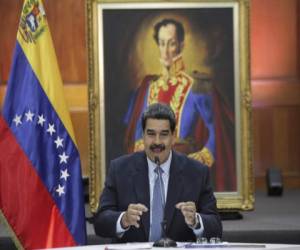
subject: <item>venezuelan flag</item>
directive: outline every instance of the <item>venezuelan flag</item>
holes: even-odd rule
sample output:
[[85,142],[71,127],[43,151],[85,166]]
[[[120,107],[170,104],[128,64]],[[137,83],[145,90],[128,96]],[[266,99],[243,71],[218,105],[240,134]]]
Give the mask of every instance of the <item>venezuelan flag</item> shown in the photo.
[[0,118],[0,205],[1,211],[14,234],[18,245],[27,249],[82,245],[86,243],[86,232],[80,161],[79,155],[70,118],[63,94],[63,88],[55,53],[44,9],[41,0],[25,0],[18,29],[16,46],[3,109],[3,114]]

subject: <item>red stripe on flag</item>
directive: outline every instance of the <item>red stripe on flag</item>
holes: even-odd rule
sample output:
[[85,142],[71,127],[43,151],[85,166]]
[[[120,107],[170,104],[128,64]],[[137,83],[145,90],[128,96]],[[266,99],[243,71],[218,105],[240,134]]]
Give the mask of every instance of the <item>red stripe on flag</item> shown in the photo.
[[39,248],[45,248],[67,246],[72,246],[76,245],[73,238],[49,193],[37,174],[32,164],[24,153],[6,122],[0,114],[0,206],[2,211],[8,222],[24,248],[28,249]]

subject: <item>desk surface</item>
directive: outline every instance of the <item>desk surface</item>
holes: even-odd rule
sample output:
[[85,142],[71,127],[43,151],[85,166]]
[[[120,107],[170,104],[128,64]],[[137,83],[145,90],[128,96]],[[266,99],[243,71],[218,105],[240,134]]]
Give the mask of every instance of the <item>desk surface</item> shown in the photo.
[[185,250],[194,249],[217,249],[240,250],[264,250],[268,249],[285,250],[300,250],[300,245],[280,244],[276,244],[242,243],[232,243],[210,244],[202,244],[204,245],[197,244],[187,245],[187,243],[178,243],[178,248],[161,248],[155,247],[153,248],[151,243],[129,243],[127,244],[117,244],[97,245],[93,245],[77,247],[55,248],[57,250],[136,250],[138,249],[142,250],[151,249],[158,250],[167,249],[171,250],[178,249],[187,249]]

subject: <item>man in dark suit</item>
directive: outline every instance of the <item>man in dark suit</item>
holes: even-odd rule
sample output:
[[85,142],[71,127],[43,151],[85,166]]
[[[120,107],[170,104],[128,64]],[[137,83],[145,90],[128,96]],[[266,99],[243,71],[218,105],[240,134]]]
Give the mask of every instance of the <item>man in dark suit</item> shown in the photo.
[[[112,161],[108,173],[103,192],[100,199],[100,207],[94,219],[95,232],[98,236],[116,238],[118,242],[134,242],[157,241],[161,236],[161,231],[158,225],[164,219],[166,223],[166,235],[175,241],[195,241],[196,237],[217,237],[222,238],[222,226],[216,206],[216,201],[210,184],[209,169],[200,163],[171,149],[175,141],[175,133],[176,121],[174,113],[170,107],[163,104],[157,103],[147,107],[142,116],[143,139],[146,150],[120,157]],[[165,211],[159,211],[161,206]],[[156,189],[158,184],[160,189]]]

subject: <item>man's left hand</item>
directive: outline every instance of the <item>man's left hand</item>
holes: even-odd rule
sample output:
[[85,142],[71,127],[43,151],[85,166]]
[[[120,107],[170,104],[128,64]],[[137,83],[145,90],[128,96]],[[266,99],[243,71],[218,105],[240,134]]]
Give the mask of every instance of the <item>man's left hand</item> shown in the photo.
[[196,218],[196,206],[194,202],[190,201],[186,202],[181,202],[176,204],[176,208],[180,210],[181,210],[182,213],[185,219],[186,224],[191,227],[194,227],[196,224],[197,223]]

